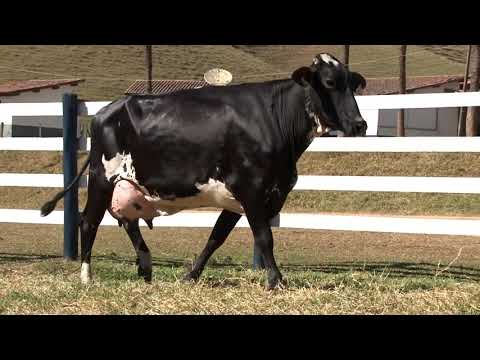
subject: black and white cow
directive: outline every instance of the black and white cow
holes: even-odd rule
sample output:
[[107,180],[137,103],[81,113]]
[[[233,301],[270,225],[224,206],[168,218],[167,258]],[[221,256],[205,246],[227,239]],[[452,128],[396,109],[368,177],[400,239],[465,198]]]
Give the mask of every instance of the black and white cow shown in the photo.
[[[360,74],[350,71],[330,54],[319,54],[310,66],[300,68],[293,73],[291,79],[180,91],[166,96],[126,96],[106,106],[95,117],[92,123],[92,145],[90,154],[75,182],[89,166],[88,202],[81,216],[81,282],[88,282],[91,277],[90,265],[92,246],[106,209],[124,226],[137,253],[139,275],[151,282],[152,265],[150,253],[139,230],[139,219],[143,218],[151,229],[153,217],[170,215],[186,209],[205,207],[215,207],[223,209],[203,251],[185,278],[197,281],[211,255],[222,245],[242,215],[246,215],[254,237],[255,246],[261,250],[267,272],[267,289],[275,288],[282,278],[273,256],[273,241],[270,220],[280,212],[288,195],[297,181],[297,161],[311,143],[316,133],[339,129],[346,136],[366,136],[367,123],[361,117],[354,95],[355,89],[366,86],[366,81]],[[47,216],[70,188],[69,186],[42,207],[41,214]]]

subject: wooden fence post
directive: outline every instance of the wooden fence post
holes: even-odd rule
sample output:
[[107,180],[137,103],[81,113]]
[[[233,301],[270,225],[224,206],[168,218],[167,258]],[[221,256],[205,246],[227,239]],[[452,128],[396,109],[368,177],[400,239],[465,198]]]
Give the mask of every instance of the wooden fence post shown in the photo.
[[[77,121],[77,96],[74,94],[63,94],[63,161],[64,187],[67,187],[77,175]],[[76,260],[78,256],[78,225],[79,221],[78,200],[78,184],[65,194],[64,201],[64,258],[68,261]]]

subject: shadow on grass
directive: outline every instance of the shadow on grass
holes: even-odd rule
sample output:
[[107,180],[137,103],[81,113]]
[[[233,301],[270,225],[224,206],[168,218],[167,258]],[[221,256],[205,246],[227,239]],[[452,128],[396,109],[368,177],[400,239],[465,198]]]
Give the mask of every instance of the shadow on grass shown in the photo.
[[[471,267],[460,265],[453,265],[447,268],[447,266],[423,262],[355,262],[342,262],[315,264],[281,264],[280,270],[292,272],[308,272],[332,274],[338,274],[351,272],[388,273],[388,277],[400,277],[398,278],[425,276],[426,277],[434,276],[459,280],[471,280],[480,281],[480,268]],[[59,255],[37,254],[0,253],[0,264],[15,263],[30,263],[39,262],[47,260],[60,260],[64,258]],[[153,258],[151,263],[155,267],[171,267],[188,269],[191,265],[191,259]],[[245,263],[219,262],[212,259],[206,268],[243,270],[251,268],[251,263]],[[134,258],[115,255],[99,255],[92,258],[92,262],[99,261],[109,261],[114,263],[135,265]]]

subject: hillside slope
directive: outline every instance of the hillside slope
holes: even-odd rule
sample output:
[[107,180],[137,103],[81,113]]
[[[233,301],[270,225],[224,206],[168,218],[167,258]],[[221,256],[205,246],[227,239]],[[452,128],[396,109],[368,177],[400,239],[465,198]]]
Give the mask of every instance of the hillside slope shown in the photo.
[[[465,46],[423,46],[409,45],[407,49],[407,76],[437,75],[448,74],[463,74]],[[306,64],[310,64],[315,55],[322,52],[327,52],[341,59],[342,45],[292,45],[262,46],[256,45],[254,46],[239,46],[239,48],[285,71],[290,71]],[[398,75],[398,62],[399,50],[397,45],[352,45],[350,49],[350,61],[352,70],[358,71],[367,77],[389,77]]]
[[[79,87],[79,97],[90,100],[105,100],[121,95],[134,80],[145,78],[145,62],[144,47],[139,45],[131,46],[118,46],[82,45],[80,46],[0,46],[0,82],[17,79],[74,78],[85,78],[86,82]],[[230,46],[162,46],[153,46],[153,76],[157,79],[201,79],[204,73],[208,70],[215,67],[224,67],[237,76],[241,74],[277,72],[276,68],[251,54]]]
[[[0,46],[0,82],[17,79],[85,78],[86,82],[79,87],[78,92],[81,98],[89,100],[102,100],[111,99],[122,94],[134,79],[145,79],[144,45],[119,46],[90,45],[66,46],[20,46]],[[154,79],[201,79],[205,71],[215,67],[225,68],[233,73],[235,82],[259,81],[288,77],[297,68],[311,63],[313,56],[321,52],[330,52],[335,55],[340,56],[341,47],[333,45],[237,45],[198,45],[192,46],[180,45],[154,45],[153,50],[153,63]],[[462,55],[465,47],[459,46],[437,46],[421,47],[411,45],[408,51],[407,73],[411,76],[420,75],[459,74],[463,73]],[[398,68],[398,46],[384,45],[362,46],[356,45],[351,47],[351,59],[352,69],[362,72],[366,77],[397,76]]]

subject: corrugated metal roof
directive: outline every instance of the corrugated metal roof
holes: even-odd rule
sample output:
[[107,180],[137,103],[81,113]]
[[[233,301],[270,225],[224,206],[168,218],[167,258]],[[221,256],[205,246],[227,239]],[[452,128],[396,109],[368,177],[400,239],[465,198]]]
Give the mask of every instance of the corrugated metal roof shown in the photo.
[[56,88],[60,86],[70,85],[75,87],[79,83],[85,81],[84,79],[54,79],[50,80],[13,80],[6,83],[0,85],[0,96],[10,96],[17,95],[22,92],[39,90],[49,88]]
[[[152,95],[160,95],[167,94],[182,90],[202,88],[208,84],[202,80],[152,80]],[[131,84],[124,94],[131,95],[147,95],[147,80],[138,80]]]
[[[159,95],[167,94],[181,90],[201,88],[209,85],[203,80],[152,80],[152,95]],[[395,94],[399,92],[399,81],[398,77],[391,77],[387,78],[367,78],[367,87],[363,90],[362,95],[380,95]],[[422,88],[433,86],[438,86],[452,82],[459,82],[463,81],[463,76],[440,75],[438,76],[429,76],[407,77],[407,92]],[[127,96],[136,94],[143,95],[147,94],[147,80],[136,80],[126,91]]]

